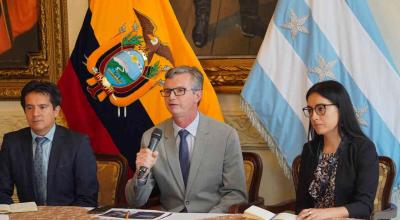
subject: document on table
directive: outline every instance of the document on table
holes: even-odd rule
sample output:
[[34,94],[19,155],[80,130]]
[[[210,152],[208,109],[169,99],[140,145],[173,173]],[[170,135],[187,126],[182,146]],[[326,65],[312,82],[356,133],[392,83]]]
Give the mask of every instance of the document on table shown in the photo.
[[145,219],[158,220],[185,220],[189,219],[194,220],[200,220],[224,216],[231,216],[226,214],[208,213],[180,213],[166,212],[154,210],[134,209],[113,208],[103,213],[95,216],[104,219],[122,219],[141,220]]
[[28,212],[34,211],[38,211],[38,208],[35,202],[21,202],[23,203],[5,204],[0,204],[0,212],[1,214],[8,213]]
[[129,219],[134,220],[139,219],[141,220],[146,219],[155,220],[159,220],[171,215],[173,213],[153,210],[151,210],[129,209],[113,208],[106,212],[98,215],[97,216],[101,218],[112,219]]

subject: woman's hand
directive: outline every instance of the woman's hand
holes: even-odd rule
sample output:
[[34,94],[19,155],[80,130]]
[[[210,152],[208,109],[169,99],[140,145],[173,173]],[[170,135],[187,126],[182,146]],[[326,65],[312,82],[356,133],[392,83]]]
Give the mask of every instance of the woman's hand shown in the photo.
[[347,218],[349,214],[346,208],[344,207],[336,207],[332,208],[314,208],[304,209],[298,214],[297,219],[300,220],[304,220],[302,219],[309,220],[318,220],[322,219],[339,218]]
[[297,219],[301,220],[306,219],[304,220],[319,219],[325,219],[330,217],[327,214],[326,216],[326,211],[325,209],[315,208],[311,208],[309,209],[305,209],[300,212],[297,217]]

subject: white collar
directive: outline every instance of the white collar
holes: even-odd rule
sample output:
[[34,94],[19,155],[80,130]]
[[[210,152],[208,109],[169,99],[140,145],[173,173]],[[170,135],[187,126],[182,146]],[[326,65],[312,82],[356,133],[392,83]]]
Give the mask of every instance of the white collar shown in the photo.
[[178,133],[181,129],[184,129],[188,131],[192,136],[196,136],[197,130],[199,123],[199,112],[197,112],[197,114],[195,118],[186,128],[183,128],[179,127],[173,120],[174,137],[177,137]]

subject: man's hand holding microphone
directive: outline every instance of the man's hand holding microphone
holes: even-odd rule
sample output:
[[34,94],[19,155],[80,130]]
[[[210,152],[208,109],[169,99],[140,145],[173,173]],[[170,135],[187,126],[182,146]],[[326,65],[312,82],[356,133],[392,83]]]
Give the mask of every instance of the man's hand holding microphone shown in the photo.
[[137,153],[136,158],[136,172],[137,178],[138,180],[142,180],[146,178],[151,169],[155,164],[157,160],[158,156],[158,152],[154,151],[162,136],[162,130],[158,128],[155,128],[151,134],[151,138],[149,144],[147,148],[141,148],[139,152]]

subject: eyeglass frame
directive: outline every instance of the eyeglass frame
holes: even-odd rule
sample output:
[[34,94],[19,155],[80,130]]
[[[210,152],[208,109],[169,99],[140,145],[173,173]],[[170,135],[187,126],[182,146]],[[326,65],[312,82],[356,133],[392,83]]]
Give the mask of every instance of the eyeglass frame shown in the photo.
[[[333,103],[327,104],[320,103],[322,104],[318,104],[313,108],[308,106],[303,108],[304,109],[302,109],[305,116],[305,117],[310,118],[314,112],[319,116],[324,116],[326,113],[326,107],[329,106],[336,106],[338,105]],[[314,110],[319,107],[322,106],[324,110],[323,113],[317,113],[319,112]],[[311,113],[310,111],[311,109]]]
[[[162,97],[170,97],[173,92],[175,96],[182,96],[186,94],[186,91],[199,91],[203,89],[192,89],[194,88],[189,89],[184,87],[176,87],[174,88],[169,88],[160,90],[160,93]],[[177,89],[182,89],[183,93],[182,94],[178,94],[177,91],[180,91]],[[170,92],[168,93],[170,94],[166,95],[166,91]]]

